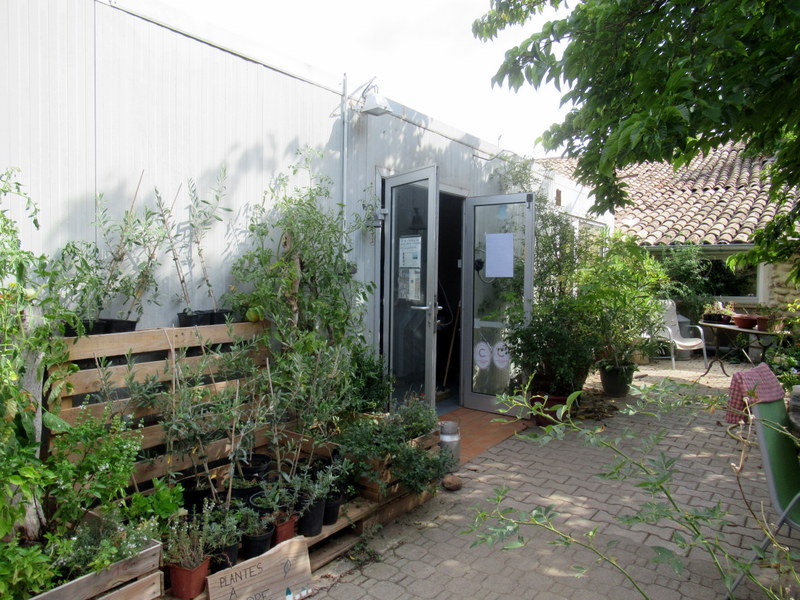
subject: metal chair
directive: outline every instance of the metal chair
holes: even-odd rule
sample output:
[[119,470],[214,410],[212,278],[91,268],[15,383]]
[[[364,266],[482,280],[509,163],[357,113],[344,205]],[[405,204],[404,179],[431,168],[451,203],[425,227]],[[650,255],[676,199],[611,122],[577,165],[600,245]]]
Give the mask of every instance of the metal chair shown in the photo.
[[673,300],[661,300],[664,309],[663,316],[664,325],[657,335],[658,339],[662,339],[670,343],[670,351],[672,366],[675,370],[675,349],[682,350],[693,350],[702,349],[704,360],[704,366],[708,368],[708,363],[704,333],[703,329],[695,324],[689,327],[699,331],[700,338],[684,338],[680,330],[677,317],[676,307]]
[[[767,402],[761,401],[750,405],[750,409],[755,419],[755,425],[762,458],[764,472],[766,476],[772,504],[779,517],[775,525],[774,536],[786,522],[791,528],[800,529],[800,463],[795,443],[786,429],[789,425],[785,402],[781,400]],[[766,535],[760,547],[760,552],[756,552],[750,561],[751,565],[770,545],[771,535]],[[734,591],[747,574],[743,571],[739,575],[725,598],[733,599]]]

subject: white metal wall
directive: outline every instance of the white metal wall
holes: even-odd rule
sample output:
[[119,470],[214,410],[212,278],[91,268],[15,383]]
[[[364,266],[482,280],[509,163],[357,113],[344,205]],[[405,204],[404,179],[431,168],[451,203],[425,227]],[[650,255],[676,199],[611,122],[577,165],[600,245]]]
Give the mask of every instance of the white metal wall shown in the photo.
[[[263,61],[229,50],[236,40],[218,43],[204,30],[202,39],[193,35],[195,24],[169,15],[152,0],[3,0],[0,4],[0,68],[6,75],[7,89],[0,92],[0,167],[19,166],[26,189],[42,209],[42,232],[36,233],[26,225],[26,242],[37,251],[55,252],[68,239],[94,237],[94,196],[100,192],[119,214],[129,206],[142,171],[144,175],[138,203],[153,206],[156,186],[169,203],[182,185],[176,205],[182,211],[188,202],[186,179],[193,178],[202,194],[208,193],[222,165],[227,166],[230,216],[211,233],[206,254],[211,258],[215,287],[222,292],[227,287],[231,263],[238,254],[249,207],[260,200],[273,177],[296,162],[296,150],[308,146],[324,154],[317,167],[334,181],[332,202],[342,200],[342,150],[341,94],[337,89],[269,66]],[[376,117],[350,112],[346,201],[350,212],[358,209],[365,194],[374,193],[378,173],[399,173],[429,164],[438,164],[441,184],[451,191],[471,196],[497,192],[490,177],[496,148],[393,103],[396,115]],[[148,308],[140,327],[171,324],[182,305],[176,301],[177,282],[166,254],[162,261],[162,306]],[[355,240],[360,277],[378,279],[377,250],[371,238]],[[204,290],[196,290],[195,307],[203,308]]]

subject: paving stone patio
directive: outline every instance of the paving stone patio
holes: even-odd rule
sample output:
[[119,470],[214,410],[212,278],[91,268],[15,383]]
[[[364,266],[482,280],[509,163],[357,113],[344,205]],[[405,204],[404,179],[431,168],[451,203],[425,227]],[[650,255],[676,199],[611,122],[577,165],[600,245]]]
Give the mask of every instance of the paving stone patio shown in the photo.
[[[553,535],[530,527],[522,531],[528,545],[507,551],[485,545],[471,547],[476,536],[462,533],[472,524],[476,506],[483,505],[496,487],[510,487],[507,506],[528,510],[538,505],[553,505],[560,514],[559,523],[578,533],[596,527],[599,542],[618,541],[613,553],[653,599],[668,600],[679,598],[703,600],[724,597],[722,581],[707,555],[695,550],[686,562],[685,572],[677,575],[668,565],[650,563],[653,545],[673,548],[670,524],[623,526],[615,520],[647,498],[633,483],[600,479],[594,475],[610,460],[606,450],[584,447],[576,438],[572,437],[543,446],[511,437],[463,465],[458,472],[465,482],[462,491],[442,492],[425,505],[382,528],[369,543],[382,560],[358,567],[344,558],[315,573],[316,597],[340,600],[433,598],[441,600],[519,598],[588,600],[602,598],[624,600],[642,597],[620,573],[606,564],[594,564],[594,556],[584,548],[552,545]],[[690,507],[709,507],[720,501],[728,516],[724,542],[742,556],[750,556],[749,547],[761,540],[753,518],[748,513],[730,464],[739,459],[740,445],[727,433],[722,411],[691,416],[679,412],[658,420],[642,415],[630,417],[617,414],[603,421],[610,433],[633,427],[642,436],[664,427],[668,432],[659,447],[669,456],[677,458],[676,497]],[[763,502],[769,516],[774,520],[756,447],[750,452],[742,478],[744,492],[757,511]],[[703,373],[702,361],[681,361],[674,372],[668,362],[642,367],[637,382],[650,383],[666,376],[688,383]],[[709,375],[698,381],[710,391],[726,393],[730,380],[716,364]],[[762,597],[744,583],[737,592],[737,598]],[[584,577],[576,578],[573,564],[590,568]],[[600,383],[591,378],[586,389],[597,392]],[[726,365],[729,374],[746,366]],[[796,539],[780,538],[795,547],[799,545]]]

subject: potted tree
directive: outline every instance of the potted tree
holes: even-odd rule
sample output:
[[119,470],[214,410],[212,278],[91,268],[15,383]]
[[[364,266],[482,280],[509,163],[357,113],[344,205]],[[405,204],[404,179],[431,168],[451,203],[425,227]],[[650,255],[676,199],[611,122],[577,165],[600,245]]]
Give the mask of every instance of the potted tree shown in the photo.
[[262,515],[269,515],[274,519],[275,531],[273,538],[273,546],[292,538],[296,535],[296,527],[298,516],[296,511],[297,499],[297,488],[283,477],[277,482],[262,482],[262,489],[251,496],[248,502],[249,506]]
[[534,277],[530,302],[524,301],[521,277],[512,281],[512,288],[506,297],[508,326],[504,335],[512,360],[514,371],[511,385],[528,390],[529,395],[540,397],[545,404],[561,405],[569,394],[582,389],[593,363],[598,340],[593,321],[593,308],[584,297],[577,293],[577,278],[580,270],[597,250],[595,236],[586,234],[578,236],[570,216],[547,204],[545,197],[536,198],[537,215],[534,260]]
[[659,296],[669,282],[662,265],[636,244],[634,240],[615,234],[604,239],[604,252],[593,256],[579,274],[579,294],[592,310],[592,323],[598,337],[598,345],[596,356],[604,391],[609,395],[617,397],[626,395],[636,366],[632,358],[635,351],[653,343],[662,324],[662,307]]
[[[194,181],[190,179],[188,185],[190,202],[188,223],[178,222],[175,217],[175,203],[178,193],[171,206],[167,206],[160,193],[156,190],[157,211],[179,283],[181,292],[180,296],[184,304],[184,310],[178,313],[179,327],[224,323],[229,311],[220,311],[206,264],[203,246],[204,239],[215,223],[221,221],[220,212],[231,210],[221,205],[225,190],[226,173],[224,167],[220,172],[214,192],[213,200],[201,200]],[[189,285],[193,281],[191,267],[196,252],[200,268],[202,281],[199,287],[205,287],[213,308],[209,310],[199,310],[194,307]]]
[[[159,250],[164,238],[164,230],[157,225],[155,213],[146,207],[143,211],[135,211],[136,196],[119,221],[112,220],[101,195],[96,199],[98,219],[96,223],[103,242],[102,246],[93,241],[69,241],[55,258],[51,267],[50,293],[62,299],[65,305],[71,307],[78,317],[74,323],[69,323],[68,334],[88,332],[94,334],[135,330],[136,322],[132,317],[141,317],[144,302],[154,300],[159,288],[155,274],[159,264]],[[120,307],[116,318],[111,318],[106,314],[114,304]]]

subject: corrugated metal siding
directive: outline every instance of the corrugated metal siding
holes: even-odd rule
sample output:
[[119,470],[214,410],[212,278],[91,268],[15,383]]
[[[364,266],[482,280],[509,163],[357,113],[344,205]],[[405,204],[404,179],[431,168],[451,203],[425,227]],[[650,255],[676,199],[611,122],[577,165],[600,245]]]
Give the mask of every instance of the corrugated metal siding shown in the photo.
[[[138,202],[153,206],[156,186],[170,203],[181,185],[177,203],[179,220],[186,219],[186,179],[194,178],[202,195],[208,195],[222,164],[228,168],[228,205],[234,211],[210,234],[206,251],[219,294],[228,287],[231,262],[239,255],[250,205],[259,202],[273,177],[295,163],[297,149],[308,146],[324,153],[317,169],[334,180],[332,203],[341,200],[342,127],[339,112],[341,96],[332,89],[309,82],[97,0],[7,0],[0,5],[0,68],[7,74],[8,90],[0,95],[0,166],[20,166],[30,193],[42,208],[43,235],[29,230],[25,234],[41,249],[53,252],[68,239],[94,236],[94,193],[102,193],[118,215],[130,205],[140,174],[144,174]],[[399,117],[351,115],[347,200],[351,214],[374,187],[377,168],[396,173],[438,163],[441,183],[471,196],[494,192],[485,143],[450,131],[402,108]],[[162,307],[149,308],[140,326],[170,324],[183,305],[175,300],[178,285],[168,254],[162,260]],[[356,240],[356,259],[361,277],[378,280],[377,249],[371,238]],[[203,308],[208,304],[194,277],[195,308]]]
[[41,251],[54,244],[63,244],[67,239],[93,235],[85,224],[93,220],[93,208],[88,213],[83,209],[86,200],[94,197],[94,123],[93,24],[94,2],[90,0],[75,0],[68,2],[54,2],[46,0],[6,0],[0,4],[0,67],[6,86],[0,94],[0,168],[17,167],[22,170],[21,179],[27,191],[38,203],[42,212],[42,230],[38,233],[25,220],[23,227],[31,249]]
[[[234,210],[207,237],[206,255],[218,295],[224,292],[230,282],[230,266],[239,253],[250,204],[259,202],[271,179],[297,161],[296,150],[305,146],[320,149],[340,142],[336,120],[328,115],[339,103],[339,95],[287,77],[268,68],[98,2],[97,13],[97,85],[98,188],[122,211],[133,195],[140,173],[144,171],[141,201],[153,206],[156,186],[170,203],[177,193],[176,212],[178,221],[187,220],[187,178],[194,178],[202,195],[209,195],[223,164],[227,169],[229,186],[226,205]],[[175,299],[180,288],[168,256],[162,264],[164,311],[152,320],[172,319],[183,304]],[[211,308],[203,289],[198,289],[199,270],[188,286],[195,292],[194,308]],[[327,167],[330,176],[338,176],[334,164]]]

